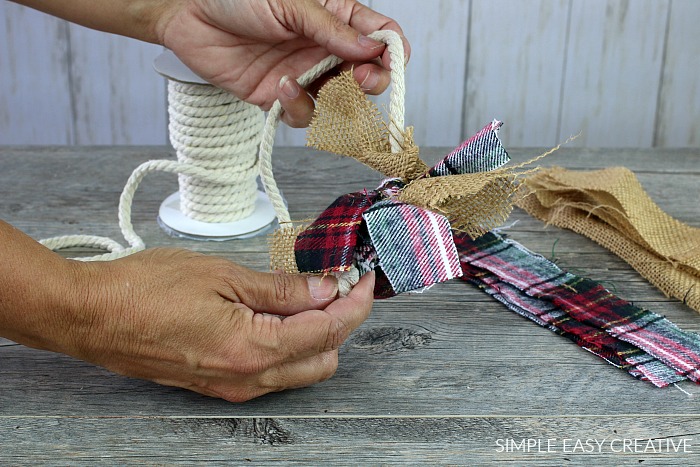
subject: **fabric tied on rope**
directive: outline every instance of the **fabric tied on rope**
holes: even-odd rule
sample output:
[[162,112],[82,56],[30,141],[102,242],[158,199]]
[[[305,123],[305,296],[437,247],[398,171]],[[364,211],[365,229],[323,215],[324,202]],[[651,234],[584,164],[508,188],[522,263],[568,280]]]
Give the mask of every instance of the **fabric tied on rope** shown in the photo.
[[640,379],[661,387],[687,379],[700,383],[700,336],[680,329],[672,322],[660,315],[638,307],[616,296],[599,283],[562,270],[549,260],[528,250],[519,243],[492,232],[477,239],[455,232],[454,237],[460,257],[463,273],[462,279],[474,284],[510,309],[536,323],[572,340],[580,346]]
[[[510,213],[520,186],[516,182],[519,167],[503,168],[510,159],[496,134],[503,123],[494,120],[430,168],[418,156],[418,147],[413,143],[411,127],[401,133],[382,121],[376,106],[369,101],[349,72],[345,72],[327,83],[320,91],[315,113],[308,134],[308,146],[351,157],[379,171],[388,178],[377,189],[346,194],[337,199],[309,226],[279,229],[272,237],[271,250],[272,268],[292,273],[337,274],[357,269],[361,275],[374,269],[377,275],[375,298],[386,298],[405,292],[416,291],[462,275],[459,259],[451,231],[457,229],[475,238],[502,224]],[[392,153],[392,144],[397,138],[401,140],[401,151]]]
[[[297,235],[294,247],[296,265],[299,272],[320,274],[348,271],[354,266],[363,274],[373,269],[377,273],[376,298],[387,298],[401,293],[423,289],[433,284],[461,276],[461,270],[448,217],[419,205],[403,201],[406,188],[411,184],[401,177],[385,180],[376,190],[351,193],[339,197],[308,227]],[[494,121],[420,176],[426,178],[452,175],[480,169],[493,170],[505,164],[510,159],[496,135],[501,122]],[[475,222],[471,231],[487,230],[485,226]],[[517,187],[513,186],[511,194],[515,193]]]
[[553,263],[492,231],[503,223],[522,194],[518,177],[535,170],[518,170],[557,149],[515,167],[504,168],[510,158],[498,139],[499,120],[491,122],[431,168],[420,159],[409,128],[404,132],[382,122],[375,106],[371,104],[349,73],[343,73],[321,89],[308,137],[309,146],[354,158],[389,177],[378,188],[346,194],[338,198],[310,225],[294,227],[287,225],[273,234],[271,244],[272,267],[291,273],[337,274],[376,272],[375,298],[386,298],[405,292],[420,291],[436,283],[459,277],[476,286],[517,313],[567,338],[637,378],[661,387],[684,380],[700,381],[700,336],[683,331],[663,317],[618,298],[598,283],[561,270]]

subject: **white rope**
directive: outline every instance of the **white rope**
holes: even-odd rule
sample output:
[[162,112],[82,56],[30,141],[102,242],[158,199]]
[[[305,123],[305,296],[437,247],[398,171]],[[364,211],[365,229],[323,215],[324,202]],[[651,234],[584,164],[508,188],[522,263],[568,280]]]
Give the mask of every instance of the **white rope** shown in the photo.
[[171,143],[177,152],[177,160],[188,167],[199,167],[236,178],[235,183],[228,180],[218,184],[208,178],[204,180],[181,172],[179,176],[180,210],[188,217],[199,221],[216,223],[236,221],[249,216],[255,208],[257,185],[256,151],[263,123],[259,109],[236,98],[227,92],[209,85],[193,84],[170,81],[168,86],[169,102],[169,126]]
[[[131,210],[134,194],[144,176],[154,170],[178,174],[182,212],[193,219],[208,222],[229,222],[244,218],[253,212],[256,195],[256,176],[259,172],[263,185],[281,224],[291,223],[289,213],[273,176],[271,157],[275,134],[282,110],[278,100],[273,105],[263,128],[259,109],[213,86],[169,81],[168,92],[171,142],[176,151],[178,161],[166,160],[154,160],[143,163],[133,171],[121,193],[119,205],[119,224],[123,235],[129,246],[125,247],[110,238],[85,235],[73,235],[48,238],[39,242],[53,250],[69,248],[99,248],[109,252],[77,260],[113,260],[145,249],[144,242],[134,229],[131,220]],[[392,153],[400,152],[403,146],[405,81],[404,71],[405,61],[402,38],[394,31],[377,31],[368,37],[386,43],[391,58],[390,127]],[[297,81],[304,88],[343,61],[335,56],[329,56],[301,76]],[[260,140],[257,166],[254,148],[258,145]]]
[[77,259],[84,260],[110,260],[119,258],[145,249],[144,242],[134,229],[131,220],[131,211],[134,194],[144,176],[150,172],[161,171],[178,174],[180,201],[180,209],[188,218],[211,223],[231,222],[245,218],[253,212],[257,195],[257,175],[256,152],[263,123],[261,110],[213,86],[169,81],[168,88],[170,141],[177,153],[177,160],[154,160],[143,163],[135,169],[127,181],[120,198],[118,217],[122,233],[129,246],[125,247],[110,238],[85,235],[74,235],[51,238],[39,241],[52,250],[71,248],[96,248],[109,252],[101,255]]
[[[391,59],[391,86],[389,114],[392,152],[397,153],[402,150],[403,139],[400,133],[404,131],[405,97],[405,61],[403,43],[401,38],[396,32],[387,30],[374,32],[368,36],[374,39],[386,43]],[[275,134],[281,113],[281,106],[277,100],[273,105],[268,115],[263,132],[259,153],[260,174],[263,185],[277,215],[278,220],[281,225],[290,223],[291,219],[285,203],[279,191],[273,174],[271,157]],[[301,86],[305,87],[325,73],[343,61],[339,57],[329,56],[301,76],[298,81]]]
[[[390,142],[392,153],[402,152],[404,142],[402,134],[404,130],[405,100],[405,59],[402,38],[395,31],[376,31],[368,36],[387,44],[387,48],[390,55],[391,79],[391,84],[389,114],[389,122]],[[280,225],[291,224],[291,219],[287,208],[277,186],[272,169],[272,161],[271,157],[275,134],[282,111],[279,101],[276,101],[269,112],[263,132],[259,153],[260,175],[265,190],[275,210]],[[305,87],[325,73],[342,62],[340,58],[333,56],[329,56],[300,77],[298,81],[301,86]],[[352,266],[350,270],[337,275],[340,296],[347,296],[360,278],[359,271],[356,267]]]

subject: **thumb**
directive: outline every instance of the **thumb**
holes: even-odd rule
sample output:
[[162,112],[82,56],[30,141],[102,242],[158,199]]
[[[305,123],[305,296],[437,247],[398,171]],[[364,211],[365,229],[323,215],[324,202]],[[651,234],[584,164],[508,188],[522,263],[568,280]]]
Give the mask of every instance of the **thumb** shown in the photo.
[[336,279],[333,275],[321,276],[309,276],[298,274],[249,272],[236,278],[235,293],[241,302],[256,312],[263,312],[284,315],[291,315],[296,313],[313,309],[323,309],[337,298],[338,292],[338,284]]
[[300,1],[296,0],[285,3],[285,7],[294,10],[287,18],[288,24],[286,25],[297,33],[315,42],[325,48],[331,53],[345,60],[364,61],[381,56],[385,46],[382,42],[376,41],[360,33],[329,11],[316,0],[308,0]]

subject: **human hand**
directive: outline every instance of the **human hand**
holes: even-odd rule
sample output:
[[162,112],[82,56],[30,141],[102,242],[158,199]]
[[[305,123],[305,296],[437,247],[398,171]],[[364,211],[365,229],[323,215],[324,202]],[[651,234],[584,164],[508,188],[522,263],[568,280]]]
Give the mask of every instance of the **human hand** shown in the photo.
[[105,367],[120,374],[154,381],[161,384],[182,387],[204,394],[232,401],[243,401],[274,391],[311,385],[333,375],[338,365],[338,348],[353,330],[367,318],[371,310],[373,293],[373,274],[366,274],[347,297],[337,298],[337,281],[332,277],[324,278],[254,272],[224,259],[178,249],[152,249],[112,262],[75,264],[82,270],[76,290],[83,290],[82,305],[66,323],[69,330],[54,330],[54,342],[61,343],[56,350]]
[[[269,109],[278,98],[283,108],[282,120],[294,127],[307,127],[313,114],[314,101],[294,80],[331,53],[345,60],[340,69],[352,69],[356,79],[368,94],[381,94],[390,83],[389,57],[383,44],[365,37],[376,30],[390,29],[404,35],[396,22],[353,0],[194,0],[182,2],[170,2],[170,8],[162,13],[156,27],[157,34],[161,43],[172,50],[183,62],[204,79],[227,90],[247,102]],[[322,85],[322,78],[309,89],[312,93]],[[406,58],[411,54],[409,44],[404,40]]]

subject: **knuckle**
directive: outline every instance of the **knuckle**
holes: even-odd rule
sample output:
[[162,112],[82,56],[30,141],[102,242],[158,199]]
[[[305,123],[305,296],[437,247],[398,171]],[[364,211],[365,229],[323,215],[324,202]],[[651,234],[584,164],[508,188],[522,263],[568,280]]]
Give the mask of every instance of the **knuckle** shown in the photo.
[[283,305],[289,304],[293,298],[294,292],[294,280],[292,275],[286,274],[274,274],[271,275],[273,283],[273,297],[275,301]]
[[326,339],[324,347],[322,351],[326,352],[328,351],[337,350],[344,341],[349,333],[349,329],[346,323],[340,319],[333,319],[328,323],[328,327],[326,331]]
[[254,398],[264,394],[264,392],[255,391],[250,388],[234,388],[232,389],[225,390],[219,393],[221,398],[229,402],[237,403],[241,403],[246,402]]
[[246,377],[251,377],[256,376],[264,372],[268,367],[264,362],[262,358],[250,358],[238,362],[232,366],[231,371],[241,376]]

